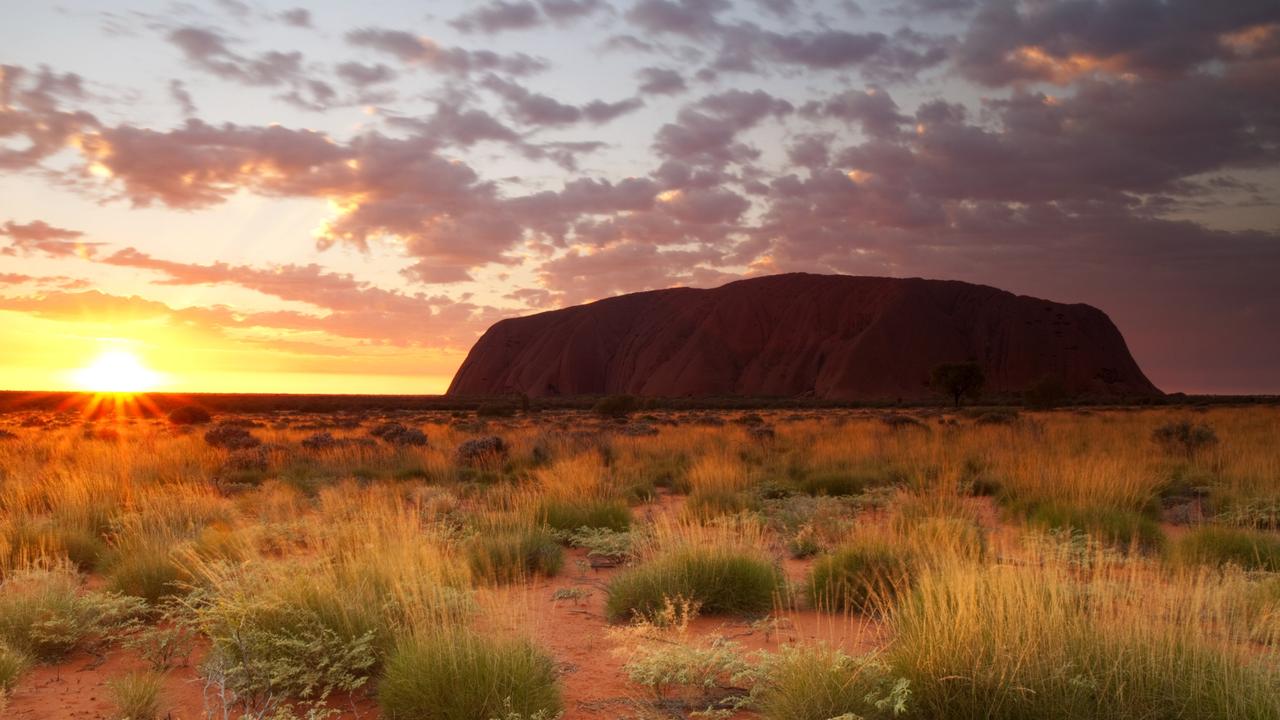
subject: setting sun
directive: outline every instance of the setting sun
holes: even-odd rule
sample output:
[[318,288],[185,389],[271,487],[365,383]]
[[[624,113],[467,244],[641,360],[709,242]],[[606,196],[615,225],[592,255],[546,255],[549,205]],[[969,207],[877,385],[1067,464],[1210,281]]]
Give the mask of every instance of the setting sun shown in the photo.
[[89,365],[75,372],[73,378],[76,385],[85,391],[125,393],[143,392],[154,388],[160,381],[159,374],[144,366],[137,356],[125,350],[107,350],[102,353]]

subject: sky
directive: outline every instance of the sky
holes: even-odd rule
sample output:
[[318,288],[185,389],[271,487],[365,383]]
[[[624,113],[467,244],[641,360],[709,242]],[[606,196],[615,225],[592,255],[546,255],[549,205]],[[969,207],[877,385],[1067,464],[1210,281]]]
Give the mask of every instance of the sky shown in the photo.
[[965,280],[1056,301],[1089,303],[1110,314],[1147,376],[1168,393],[1280,393],[1280,6],[1278,0],[491,0],[487,2],[64,2],[4,0],[0,19],[0,390],[75,390],[81,369],[102,353],[138,358],[169,392],[442,393],[474,340],[494,321],[639,290],[678,286],[713,287],[743,277],[791,271]]

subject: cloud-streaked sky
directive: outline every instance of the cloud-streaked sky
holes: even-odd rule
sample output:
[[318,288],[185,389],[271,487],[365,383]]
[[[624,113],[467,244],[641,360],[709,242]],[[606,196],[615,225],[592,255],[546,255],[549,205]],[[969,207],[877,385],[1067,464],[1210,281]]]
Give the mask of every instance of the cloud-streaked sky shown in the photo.
[[680,285],[713,286],[742,276],[795,271],[965,279],[1058,301],[1090,303],[1111,314],[1146,373],[1165,391],[1280,393],[1280,6],[1278,0],[742,0],[492,0],[488,2],[66,2],[6,0],[0,11],[0,377],[4,389],[56,389],[102,348],[126,347],[167,376],[166,390],[440,393],[476,337],[494,320],[631,291]]

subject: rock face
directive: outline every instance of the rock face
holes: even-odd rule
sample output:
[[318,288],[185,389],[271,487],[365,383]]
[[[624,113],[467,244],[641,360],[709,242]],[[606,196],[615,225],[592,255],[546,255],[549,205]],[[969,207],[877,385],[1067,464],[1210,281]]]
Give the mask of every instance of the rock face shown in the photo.
[[521,392],[534,396],[628,393],[649,396],[808,396],[837,400],[887,400],[932,397],[927,381],[932,368],[942,362],[974,360],[985,368],[987,392],[1019,392],[1047,375],[1057,375],[1070,393],[1119,396],[1159,394],[1133,360],[1119,331],[1102,311],[1084,304],[1061,304],[958,281],[817,275],[796,273],[741,280],[713,289],[679,288],[630,294],[573,307],[497,322],[478,340],[452,381],[449,395],[490,395]]

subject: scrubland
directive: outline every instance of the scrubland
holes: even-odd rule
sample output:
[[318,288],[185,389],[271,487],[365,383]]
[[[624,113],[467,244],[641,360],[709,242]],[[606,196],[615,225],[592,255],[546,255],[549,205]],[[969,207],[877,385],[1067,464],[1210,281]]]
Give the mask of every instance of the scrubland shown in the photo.
[[575,411],[531,413],[361,412],[217,415],[205,425],[136,418],[85,420],[70,414],[12,413],[0,418],[0,701],[12,718],[356,718],[493,720],[696,717],[808,720],[997,718],[1280,718],[1280,408],[1254,407],[1065,410],[660,412],[616,418]]

